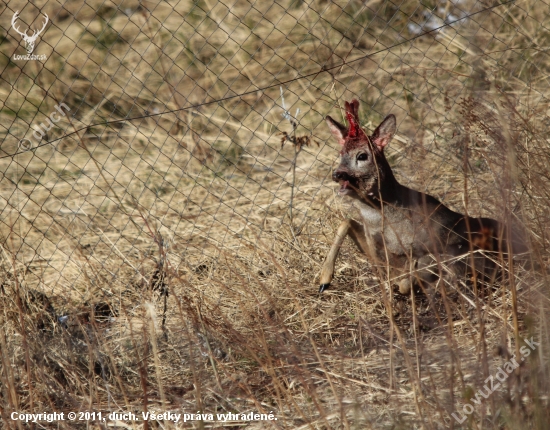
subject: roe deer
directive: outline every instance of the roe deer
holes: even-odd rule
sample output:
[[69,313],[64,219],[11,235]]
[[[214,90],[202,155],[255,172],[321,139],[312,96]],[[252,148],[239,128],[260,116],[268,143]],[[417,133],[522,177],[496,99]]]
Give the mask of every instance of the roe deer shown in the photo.
[[[412,286],[418,286],[424,282],[433,282],[438,278],[427,268],[445,258],[460,256],[476,250],[491,251],[502,254],[523,252],[527,249],[518,234],[507,229],[505,225],[489,218],[473,218],[453,211],[433,197],[403,186],[397,181],[383,152],[396,131],[396,120],[394,115],[388,115],[370,137],[360,128],[358,113],[359,101],[345,102],[345,112],[348,128],[327,115],[326,121],[333,135],[342,147],[340,164],[331,177],[340,184],[339,194],[351,197],[360,213],[359,221],[348,219],[340,225],[334,242],[322,268],[320,279],[320,294],[328,288],[333,277],[335,261],[344,238],[349,235],[371,263],[383,263],[399,274],[410,273],[398,284],[401,294],[407,294]],[[453,264],[453,272],[464,272],[472,270],[482,275],[485,270],[497,266],[479,253],[473,253],[467,258]]]

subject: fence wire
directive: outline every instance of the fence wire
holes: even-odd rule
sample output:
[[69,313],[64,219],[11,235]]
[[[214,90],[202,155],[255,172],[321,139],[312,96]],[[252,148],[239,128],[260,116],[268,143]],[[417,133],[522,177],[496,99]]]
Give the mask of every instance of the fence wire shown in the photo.
[[[371,130],[390,112],[398,118],[398,132],[387,154],[402,183],[434,195],[456,208],[463,207],[466,176],[470,212],[481,213],[499,206],[499,196],[491,192],[502,180],[490,166],[497,153],[493,130],[465,126],[467,116],[483,112],[487,121],[497,124],[499,106],[508,102],[520,111],[546,118],[550,9],[544,1],[487,2],[466,0],[421,2],[292,0],[271,2],[245,1],[184,0],[161,2],[4,2],[0,18],[3,37],[1,47],[0,241],[5,272],[15,273],[28,288],[79,300],[106,286],[128,288],[158,283],[158,274],[164,270],[189,281],[240,262],[255,276],[266,276],[271,250],[292,248],[292,236],[310,234],[312,248],[331,239],[306,225],[323,230],[338,204],[330,176],[339,152],[323,121],[325,115],[339,116],[344,100],[359,98],[364,128]],[[477,136],[482,143],[467,146]]]

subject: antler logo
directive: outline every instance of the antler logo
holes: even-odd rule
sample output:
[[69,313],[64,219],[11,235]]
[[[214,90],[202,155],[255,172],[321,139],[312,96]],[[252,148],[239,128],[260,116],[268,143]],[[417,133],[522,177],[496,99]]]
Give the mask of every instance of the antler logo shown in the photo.
[[11,24],[15,31],[20,34],[25,42],[27,52],[29,55],[33,52],[35,45],[36,40],[41,33],[42,33],[46,26],[49,20],[48,15],[44,14],[45,18],[45,22],[40,30],[32,30],[33,34],[29,36],[27,33],[28,29],[24,32],[20,31],[20,29],[16,26],[16,22],[19,16],[19,11],[16,11],[12,19]]

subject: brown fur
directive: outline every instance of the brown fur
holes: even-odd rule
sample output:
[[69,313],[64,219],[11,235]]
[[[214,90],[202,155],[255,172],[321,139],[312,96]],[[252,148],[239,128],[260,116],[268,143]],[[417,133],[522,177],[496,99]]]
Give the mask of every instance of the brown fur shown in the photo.
[[[398,273],[410,273],[409,277],[400,283],[400,291],[406,294],[414,283],[431,282],[437,278],[426,267],[446,258],[464,255],[470,251],[481,250],[503,253],[526,251],[525,244],[517,234],[508,230],[506,226],[490,218],[473,218],[453,211],[433,197],[401,185],[396,179],[384,155],[384,149],[396,132],[396,121],[393,115],[387,116],[370,137],[359,126],[358,110],[359,102],[355,100],[345,105],[349,128],[327,116],[326,120],[333,135],[342,146],[340,166],[333,172],[333,180],[341,184],[340,193],[353,198],[361,216],[359,220],[345,220],[340,227],[335,241],[323,266],[320,279],[320,293],[328,287],[333,277],[335,261],[340,247],[346,235],[350,235],[361,251],[365,253],[372,263],[386,265]],[[469,263],[455,264],[454,271],[463,273],[474,266],[474,271],[484,271],[489,267],[494,267],[488,258],[479,258],[469,258]],[[508,234],[512,240],[508,242]]]

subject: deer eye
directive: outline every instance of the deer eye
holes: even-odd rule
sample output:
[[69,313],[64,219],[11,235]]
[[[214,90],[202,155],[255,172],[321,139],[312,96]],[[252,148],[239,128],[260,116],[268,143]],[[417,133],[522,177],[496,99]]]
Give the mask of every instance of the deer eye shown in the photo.
[[368,158],[368,154],[366,153],[362,153],[357,156],[357,161],[366,161]]

